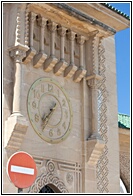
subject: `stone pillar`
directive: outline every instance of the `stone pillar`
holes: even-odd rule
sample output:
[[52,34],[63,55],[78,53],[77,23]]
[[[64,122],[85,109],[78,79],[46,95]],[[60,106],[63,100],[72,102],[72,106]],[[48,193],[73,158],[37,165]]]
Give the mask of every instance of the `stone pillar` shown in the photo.
[[36,19],[37,14],[36,14],[32,12],[30,12],[29,15],[29,20],[30,24],[29,27],[30,25],[29,34],[29,49],[26,53],[26,57],[23,59],[23,63],[26,64],[28,64],[32,60],[36,53],[36,51],[33,46],[33,37],[34,27],[34,23]]
[[28,48],[22,45],[18,45],[9,49],[10,56],[14,59],[14,63],[16,67],[15,71],[14,82],[13,104],[12,109],[12,113],[5,123],[5,128],[4,147],[7,149],[15,151],[19,150],[20,147],[27,130],[28,126],[28,122],[24,116],[22,115],[21,108],[22,107],[21,102],[22,98],[21,94],[22,90],[22,60],[25,55],[26,55],[26,50],[27,52]]
[[75,66],[74,61],[74,47],[75,33],[70,30],[69,29],[67,33],[70,45],[70,63],[68,67],[67,65],[67,69],[66,67],[64,74],[64,77],[69,78],[73,76],[77,69],[77,66]]
[[22,116],[21,111],[21,97],[22,81],[22,60],[26,55],[27,47],[21,46],[23,45],[17,45],[19,46],[15,46],[9,49],[10,53],[10,55],[14,60],[15,68],[16,66],[14,81],[14,89],[13,100],[13,104],[12,115],[21,116]]
[[90,101],[91,109],[90,107],[91,119],[91,126],[89,132],[90,134],[87,141],[87,154],[88,164],[91,165],[96,165],[103,151],[105,144],[98,130],[98,112],[99,114],[98,107],[98,93],[99,87],[101,83],[102,78],[99,74],[99,68],[98,70],[99,64],[99,55],[98,51],[99,39],[96,35],[97,35],[97,30],[95,33],[90,36],[88,44],[88,51],[91,58],[90,59],[88,58],[89,65],[88,66],[88,76],[86,76],[86,78],[90,91],[91,98]]
[[64,43],[65,39],[64,41],[66,33],[66,28],[60,26],[58,29],[58,32],[60,36],[60,61],[55,65],[54,70],[55,75],[61,75],[64,70],[68,65],[66,61],[65,63],[64,56]]
[[50,72],[53,68],[57,62],[58,60],[55,56],[55,32],[57,28],[57,24],[55,22],[49,21],[48,22],[48,28],[50,32],[50,55],[46,60],[43,65],[43,68],[45,72]]
[[75,72],[73,80],[76,82],[80,82],[82,78],[86,75],[87,70],[85,68],[83,60],[83,52],[84,54],[83,46],[85,41],[85,37],[80,35],[78,35],[77,38],[77,42],[79,45],[79,57],[80,55],[79,62],[79,67],[77,71]]
[[34,56],[33,62],[33,66],[36,68],[41,67],[45,60],[46,60],[47,56],[48,55],[44,53],[44,32],[46,25],[47,19],[43,18],[44,17],[39,16],[37,22],[38,20],[38,24],[40,27],[40,50],[38,54]]

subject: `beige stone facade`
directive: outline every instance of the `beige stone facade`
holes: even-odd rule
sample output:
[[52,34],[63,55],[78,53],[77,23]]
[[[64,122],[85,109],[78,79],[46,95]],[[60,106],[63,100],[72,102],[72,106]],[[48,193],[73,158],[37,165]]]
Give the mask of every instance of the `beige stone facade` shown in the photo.
[[[24,151],[30,154],[35,160],[37,167],[37,178],[31,187],[23,189],[23,193],[39,193],[47,184],[54,192],[71,193],[120,193],[120,182],[119,140],[117,120],[116,68],[115,55],[115,44],[114,35],[116,32],[129,27],[129,20],[99,3],[4,3],[3,5],[3,118],[3,193],[17,193],[17,189],[10,181],[7,175],[6,170],[7,161],[12,154],[18,151]],[[42,109],[39,104],[43,103],[49,106],[51,98],[57,106],[57,109],[46,122],[47,112],[45,114],[45,119],[42,121]],[[51,83],[46,84],[46,81],[35,89],[33,84],[41,78],[53,81],[51,88]],[[32,87],[35,93],[31,99],[29,94]],[[42,102],[46,94],[50,95],[46,102]],[[33,109],[30,116],[28,106],[29,103]],[[56,83],[59,88],[59,95],[57,90],[53,87]],[[46,93],[42,92],[42,85],[45,91],[47,84],[48,88]],[[41,127],[42,123],[46,125],[43,132]],[[70,102],[71,108],[64,105]],[[37,103],[40,108],[35,110]],[[65,104],[63,97],[65,94]],[[49,124],[53,122],[53,126]]]

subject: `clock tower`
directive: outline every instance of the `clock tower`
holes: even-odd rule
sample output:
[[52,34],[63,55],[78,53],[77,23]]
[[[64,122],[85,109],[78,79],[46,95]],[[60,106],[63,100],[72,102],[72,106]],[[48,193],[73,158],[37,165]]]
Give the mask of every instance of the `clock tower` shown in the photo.
[[[4,3],[4,52],[4,79],[3,87],[4,95],[4,118],[3,141],[3,159],[5,164],[12,154],[17,151],[24,151],[30,154],[36,163],[37,167],[37,177],[32,186],[23,190],[24,193],[103,193],[119,192],[119,176],[120,172],[119,163],[119,147],[117,120],[116,74],[115,65],[115,51],[114,34],[119,31],[128,27],[129,23],[127,18],[108,8],[103,4],[97,3]],[[15,193],[17,190],[6,177],[4,164],[4,193],[10,192]]]

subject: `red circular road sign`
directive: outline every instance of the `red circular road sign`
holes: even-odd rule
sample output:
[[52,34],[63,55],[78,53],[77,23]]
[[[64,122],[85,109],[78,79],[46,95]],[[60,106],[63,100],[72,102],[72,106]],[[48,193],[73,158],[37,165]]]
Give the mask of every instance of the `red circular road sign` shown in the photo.
[[9,159],[7,165],[7,173],[10,179],[15,186],[19,188],[26,188],[32,185],[35,180],[37,173],[36,165],[32,156],[27,153],[21,151],[21,152],[14,153]]

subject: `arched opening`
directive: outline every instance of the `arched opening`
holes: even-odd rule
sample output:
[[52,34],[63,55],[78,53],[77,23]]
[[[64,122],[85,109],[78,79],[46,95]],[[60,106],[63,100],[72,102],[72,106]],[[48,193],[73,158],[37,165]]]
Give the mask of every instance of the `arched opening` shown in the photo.
[[39,192],[40,193],[60,193],[59,189],[55,186],[52,184],[48,184],[44,186]]

